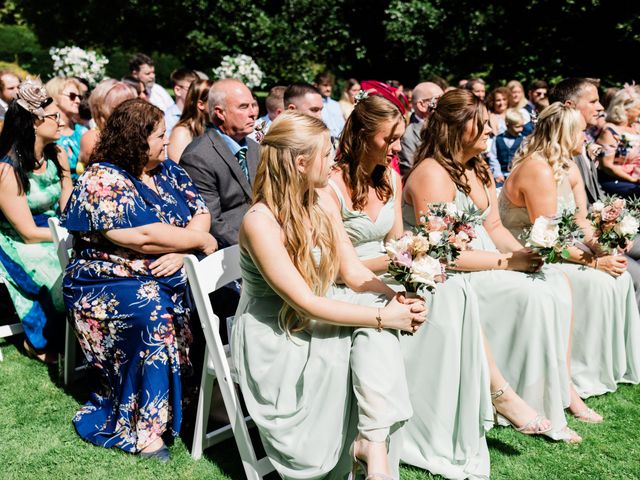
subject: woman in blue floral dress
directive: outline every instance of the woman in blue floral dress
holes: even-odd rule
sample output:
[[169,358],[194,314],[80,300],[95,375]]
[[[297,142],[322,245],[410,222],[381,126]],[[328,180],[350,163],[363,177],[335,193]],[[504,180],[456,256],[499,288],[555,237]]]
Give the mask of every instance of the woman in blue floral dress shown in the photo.
[[86,357],[102,374],[103,392],[92,394],[90,400],[74,417],[75,429],[83,439],[100,446],[113,447],[166,461],[170,456],[161,436],[167,431],[175,435],[179,432],[181,420],[181,368],[189,366],[188,350],[190,337],[186,279],[182,267],[182,252],[198,250],[208,255],[217,249],[215,239],[209,234],[210,216],[204,202],[182,168],[170,161],[164,161],[165,129],[162,111],[139,99],[124,102],[116,108],[109,119],[86,172],[80,177],[62,217],[62,224],[76,236],[75,254],[65,273],[63,291],[66,307],[71,312],[77,335]]

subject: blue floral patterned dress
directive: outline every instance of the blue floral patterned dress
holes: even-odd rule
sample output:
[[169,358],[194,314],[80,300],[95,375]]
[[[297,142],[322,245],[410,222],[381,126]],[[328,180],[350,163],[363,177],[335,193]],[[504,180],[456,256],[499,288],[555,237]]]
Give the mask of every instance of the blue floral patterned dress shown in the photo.
[[75,254],[65,273],[63,288],[65,304],[71,315],[82,348],[90,364],[98,368],[102,375],[104,392],[92,394],[90,400],[75,416],[73,422],[80,436],[91,443],[106,447],[116,447],[129,452],[138,452],[168,430],[175,436],[179,432],[182,414],[181,368],[189,367],[188,348],[191,342],[186,278],[183,269],[171,276],[157,277],[152,275],[149,266],[158,256],[142,254],[109,242],[102,232],[114,229],[132,228],[159,222],[185,227],[194,215],[209,211],[184,170],[168,159],[153,172],[158,194],[126,171],[108,163],[94,164],[80,177],[62,218],[62,224],[76,236]]

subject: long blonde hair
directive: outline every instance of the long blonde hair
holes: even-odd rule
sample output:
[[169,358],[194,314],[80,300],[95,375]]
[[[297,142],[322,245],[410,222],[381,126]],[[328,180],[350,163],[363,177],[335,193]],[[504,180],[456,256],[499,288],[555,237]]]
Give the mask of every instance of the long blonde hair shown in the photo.
[[578,111],[559,102],[555,102],[543,110],[538,119],[535,130],[528,140],[515,155],[513,162],[513,169],[526,158],[535,155],[546,160],[553,171],[555,181],[558,185],[568,173],[576,144],[576,139],[580,131],[580,121],[581,115]]
[[633,108],[640,104],[640,95],[635,88],[631,86],[627,86],[616,93],[610,101],[606,113],[606,121],[619,125],[627,122],[627,112]]
[[522,97],[518,104],[515,104],[512,99],[511,94],[508,99],[510,108],[522,108],[527,105],[527,99],[526,92],[523,87],[522,83],[517,80],[512,80],[507,83],[507,87],[511,93],[515,88],[519,87],[522,91],[523,96]]
[[[338,271],[338,260],[336,252],[337,238],[328,214],[318,205],[318,196],[314,187],[296,167],[296,158],[301,155],[309,162],[317,161],[324,149],[329,147],[328,129],[321,120],[301,113],[288,111],[278,116],[261,142],[261,158],[257,170],[254,186],[254,202],[264,202],[274,215],[284,232],[287,251],[293,263],[308,285],[316,295],[324,295],[335,279]],[[279,320],[281,328],[288,334],[304,330],[310,321],[286,301],[280,311]],[[313,252],[314,245],[320,249],[319,262],[314,257]]]

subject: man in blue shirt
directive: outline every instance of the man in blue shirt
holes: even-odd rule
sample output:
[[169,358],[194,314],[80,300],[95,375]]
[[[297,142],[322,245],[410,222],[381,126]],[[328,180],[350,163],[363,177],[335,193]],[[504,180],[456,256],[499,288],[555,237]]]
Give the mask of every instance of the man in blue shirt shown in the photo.
[[345,122],[339,103],[331,98],[332,91],[335,81],[335,77],[330,73],[326,72],[317,75],[315,81],[315,85],[322,97],[323,104],[322,115],[323,120],[329,129],[332,137],[338,138],[344,126]]
[[172,129],[178,122],[181,116],[184,106],[188,90],[191,84],[197,77],[196,73],[192,70],[184,68],[180,68],[172,72],[170,76],[175,96],[175,103],[169,106],[165,111],[165,118],[166,134],[169,138]]

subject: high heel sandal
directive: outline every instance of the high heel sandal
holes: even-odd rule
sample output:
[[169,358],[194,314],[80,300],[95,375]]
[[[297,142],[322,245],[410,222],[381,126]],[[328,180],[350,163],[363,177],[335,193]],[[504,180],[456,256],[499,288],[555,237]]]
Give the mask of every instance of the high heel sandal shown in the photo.
[[[572,416],[578,420],[587,423],[598,424],[603,422],[604,420],[601,415],[596,412],[588,407],[576,413],[571,413]],[[595,418],[596,415],[602,418]]]
[[[586,423],[597,424],[601,423],[605,420],[601,415],[590,408],[583,403],[584,407],[585,408],[573,414],[570,409],[570,414],[576,419],[582,422]],[[570,385],[573,391],[579,398],[579,396],[572,381]]]
[[[527,435],[536,435],[548,433],[552,430],[552,425],[545,429],[542,428],[542,424],[546,419],[543,415],[538,414],[533,418],[520,427],[516,427],[511,420],[498,413],[496,406],[493,404],[494,419],[495,425],[499,424],[498,419],[502,418],[518,432]],[[494,392],[491,393],[491,398],[492,402],[503,395],[510,386],[508,382]]]
[[368,474],[368,468],[367,463],[360,459],[356,457],[354,448],[355,444],[354,442],[349,449],[350,456],[353,462],[352,469],[350,474],[347,480],[356,480],[358,472],[358,470],[362,470],[366,480],[394,480],[391,476],[381,473],[376,473]]

